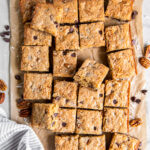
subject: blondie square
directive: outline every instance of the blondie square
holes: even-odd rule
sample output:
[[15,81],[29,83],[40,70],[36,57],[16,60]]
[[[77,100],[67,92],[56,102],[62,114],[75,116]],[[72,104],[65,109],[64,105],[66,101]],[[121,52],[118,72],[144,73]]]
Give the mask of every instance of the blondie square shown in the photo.
[[106,150],[105,135],[100,135],[102,136],[83,136],[79,137],[79,149],[82,150]]
[[56,124],[57,119],[56,117],[59,111],[59,106],[54,104],[50,104],[38,103],[33,103],[32,107],[32,111],[31,122],[32,126],[40,128],[44,128],[52,130],[55,129],[56,125],[55,122]]
[[58,104],[59,104],[60,107],[76,107],[77,99],[77,83],[65,81],[55,81],[54,84],[53,102],[53,103]]
[[79,16],[80,22],[87,22],[100,21],[104,21],[104,0],[79,0]]
[[59,7],[55,7],[51,4],[37,4],[36,6],[33,14],[33,18],[31,24],[31,28],[33,28],[33,29],[47,32],[53,35],[54,36],[56,36],[58,33],[58,27],[62,16],[63,10]]
[[49,100],[51,99],[52,83],[52,74],[46,74],[30,73],[25,73],[24,76],[24,94],[23,92],[24,99],[33,100],[47,99]]
[[126,149],[129,150],[138,150],[139,144],[140,146],[140,141],[137,139],[133,137],[123,134],[121,134],[115,133],[113,137],[110,145],[109,150],[115,150],[113,149],[118,150]]
[[101,84],[100,88],[96,91],[89,88],[84,87],[80,86],[79,90],[78,99],[78,106],[79,108],[94,109],[102,110],[103,109],[104,95],[104,84]]
[[131,38],[130,25],[128,24],[122,24],[124,25],[111,26],[106,28],[105,31],[106,42],[107,52],[113,51],[116,50],[131,48],[132,46],[131,42]]
[[78,28],[74,25],[70,25],[72,26],[60,26],[59,28],[58,35],[55,39],[56,46],[56,50],[75,50],[79,49],[79,41]]
[[117,107],[129,107],[130,89],[130,82],[126,80],[122,80],[118,81],[114,80],[106,80],[105,85],[105,99],[104,106]]
[[102,22],[96,22],[98,23],[82,24],[79,26],[80,38],[80,44],[81,48],[99,47],[104,46],[105,46],[104,31],[104,23]]
[[77,55],[76,51],[53,51],[53,75],[57,77],[73,77],[76,71],[77,61]]
[[45,46],[51,46],[52,44],[52,36],[49,34],[45,32],[38,31],[31,28],[30,29],[30,24],[26,24],[24,27],[24,45],[30,45]]
[[38,3],[46,3],[46,0],[20,0],[20,9],[22,16],[23,20],[23,24],[24,23],[28,21],[31,21],[32,17],[32,14],[34,10],[35,5]]
[[113,132],[128,133],[129,127],[129,113],[128,109],[111,108],[104,108],[104,112],[103,125],[103,132]]
[[55,136],[55,150],[78,150],[78,140],[79,136],[77,135],[73,136],[75,135],[61,135],[59,136]]
[[102,64],[100,64],[93,60],[87,59],[83,62],[83,63],[81,67],[79,69],[77,73],[75,74],[74,79],[77,83],[78,81],[80,85],[81,83],[81,86],[85,87],[89,87],[95,89],[99,89],[101,85],[102,82],[106,76],[109,70],[109,68]]
[[101,111],[87,110],[82,110],[78,109],[77,112],[77,118],[76,133],[81,134],[101,134],[102,132],[102,113]]
[[76,109],[66,109],[60,108],[59,111],[57,118],[57,126],[55,130],[53,131],[60,133],[74,133],[75,131],[76,114]]
[[53,0],[54,5],[58,7],[58,6],[61,7],[62,7],[63,11],[62,19],[61,19],[60,23],[77,23],[78,21],[78,11],[77,0]]
[[120,0],[122,1],[118,0],[109,0],[109,1],[106,12],[105,13],[106,16],[117,19],[125,21],[127,21],[131,20],[131,18],[133,7],[133,0]]
[[49,63],[49,47],[47,46],[22,46],[22,52],[21,69],[23,71],[43,71],[41,72],[49,71],[50,64]]
[[108,54],[108,61],[110,68],[110,69],[112,76],[113,79],[129,79],[136,75],[136,67],[133,54],[133,50],[131,49],[127,49],[127,50],[115,52],[110,54]]

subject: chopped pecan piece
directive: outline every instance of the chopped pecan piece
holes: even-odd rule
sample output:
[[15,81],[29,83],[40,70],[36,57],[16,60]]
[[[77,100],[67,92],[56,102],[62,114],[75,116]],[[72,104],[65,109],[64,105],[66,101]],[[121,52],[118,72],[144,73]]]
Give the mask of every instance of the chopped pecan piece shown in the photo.
[[140,118],[137,118],[130,120],[130,126],[132,127],[136,127],[142,124],[142,120]]
[[0,93],[0,103],[1,105],[4,101],[5,97],[5,93]]
[[2,80],[0,80],[0,90],[2,91],[6,91],[7,90],[7,86],[5,82]]

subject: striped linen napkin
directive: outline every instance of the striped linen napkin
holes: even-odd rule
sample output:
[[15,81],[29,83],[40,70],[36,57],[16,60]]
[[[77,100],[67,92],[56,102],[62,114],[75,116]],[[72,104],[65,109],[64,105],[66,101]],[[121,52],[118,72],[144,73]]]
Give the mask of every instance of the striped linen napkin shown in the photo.
[[7,118],[3,110],[0,107],[0,150],[44,150],[44,149],[39,139],[32,129],[32,128],[28,127],[30,126],[15,123],[15,122],[8,119]]

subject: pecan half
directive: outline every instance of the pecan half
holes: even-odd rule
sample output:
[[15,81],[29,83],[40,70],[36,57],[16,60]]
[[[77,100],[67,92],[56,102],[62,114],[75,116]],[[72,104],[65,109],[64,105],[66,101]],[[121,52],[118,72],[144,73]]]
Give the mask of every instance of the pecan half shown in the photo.
[[136,118],[131,120],[130,119],[130,123],[129,121],[131,127],[136,127],[142,124],[142,120],[140,118]]
[[146,45],[145,52],[145,57],[146,57],[150,58],[150,45],[148,45],[147,47]]
[[20,98],[20,99],[17,100],[17,107],[20,109],[26,109],[31,108],[31,103],[28,102]]
[[2,104],[4,102],[5,98],[5,93],[0,93],[0,104]]
[[140,64],[145,68],[146,68],[146,69],[150,67],[150,60],[145,57],[141,57],[139,60]]
[[0,80],[0,90],[2,91],[6,91],[7,90],[7,86],[5,82],[2,80]]
[[22,117],[26,118],[29,117],[31,114],[31,109],[22,109],[21,111],[20,109],[19,116]]

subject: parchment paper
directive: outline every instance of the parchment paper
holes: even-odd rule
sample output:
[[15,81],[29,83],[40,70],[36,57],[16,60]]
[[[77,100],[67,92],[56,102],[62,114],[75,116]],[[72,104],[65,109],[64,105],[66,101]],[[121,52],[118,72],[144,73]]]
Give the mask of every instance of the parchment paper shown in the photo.
[[[131,96],[135,96],[143,101],[139,104],[134,103],[130,101],[130,119],[137,117],[141,117],[143,122],[142,126],[140,126],[136,128],[130,128],[129,134],[135,137],[139,138],[142,143],[142,149],[145,150],[146,148],[146,144],[147,140],[146,135],[146,97],[145,95],[141,93],[141,90],[145,88],[146,79],[144,75],[145,69],[141,67],[138,61],[138,58],[141,57],[144,49],[143,47],[142,18],[142,0],[135,0],[134,3],[134,10],[138,10],[138,15],[135,20],[134,20],[130,22],[131,26],[132,33],[132,37],[135,41],[134,49],[135,51],[135,57],[137,64],[137,68],[138,74],[133,80],[131,86]],[[30,125],[30,121],[27,119],[20,118],[18,115],[18,110],[16,106],[16,100],[21,96],[23,87],[23,73],[20,72],[20,67],[21,47],[23,39],[23,26],[21,22],[21,17],[19,7],[19,0],[10,0],[10,13],[11,35],[11,39],[10,54],[11,52],[10,60],[11,58],[10,65],[10,78],[11,110],[11,119],[20,123],[26,124]],[[107,56],[105,52],[105,48],[90,48],[92,49],[88,49],[80,50],[78,53],[78,66],[80,66],[83,61],[87,58],[95,59],[95,60],[104,64],[107,65]],[[44,146],[45,150],[50,150],[54,149],[54,134],[51,132],[47,130],[40,129],[34,128],[34,130],[40,139]],[[105,25],[106,26],[117,24],[121,23],[120,22],[106,18]],[[19,81],[16,81],[14,76],[17,74],[21,74],[22,76],[22,80],[18,82]],[[109,139],[106,140],[109,141]]]

